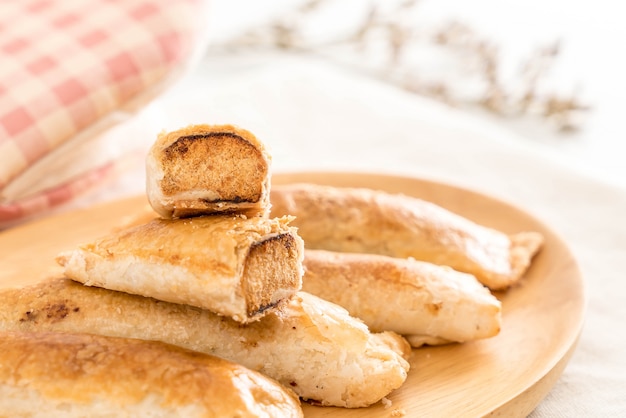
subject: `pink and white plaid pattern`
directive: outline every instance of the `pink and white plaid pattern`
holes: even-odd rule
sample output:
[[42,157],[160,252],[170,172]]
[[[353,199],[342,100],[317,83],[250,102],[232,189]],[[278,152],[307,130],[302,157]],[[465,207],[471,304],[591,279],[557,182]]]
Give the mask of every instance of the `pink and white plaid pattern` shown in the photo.
[[2,190],[38,160],[116,110],[142,105],[133,101],[164,81],[183,65],[187,65],[194,50],[201,42],[200,22],[198,16],[202,0],[8,0],[0,2],[0,227],[64,202],[113,171],[112,163],[56,187],[16,201],[8,201]]

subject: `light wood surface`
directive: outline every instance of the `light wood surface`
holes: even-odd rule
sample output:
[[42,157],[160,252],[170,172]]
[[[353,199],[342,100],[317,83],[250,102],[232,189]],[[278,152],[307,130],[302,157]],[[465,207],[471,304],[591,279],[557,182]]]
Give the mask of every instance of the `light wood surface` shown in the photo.
[[[341,186],[367,187],[412,195],[431,201],[482,224],[510,233],[526,230],[540,231],[545,237],[545,246],[518,287],[497,295],[503,302],[503,330],[497,337],[471,343],[414,349],[411,358],[411,370],[405,384],[387,398],[393,403],[387,409],[380,403],[369,408],[353,410],[304,406],[306,417],[384,417],[399,416],[404,411],[406,417],[455,416],[526,416],[547,394],[563,371],[574,349],[582,326],[585,307],[584,285],[576,262],[565,243],[546,226],[526,212],[493,198],[460,188],[419,179],[376,174],[350,173],[278,173],[273,175],[272,184],[304,181]],[[53,258],[60,252],[99,236],[145,212],[146,197],[138,196],[48,218],[0,233],[0,287],[21,286],[61,273]]]

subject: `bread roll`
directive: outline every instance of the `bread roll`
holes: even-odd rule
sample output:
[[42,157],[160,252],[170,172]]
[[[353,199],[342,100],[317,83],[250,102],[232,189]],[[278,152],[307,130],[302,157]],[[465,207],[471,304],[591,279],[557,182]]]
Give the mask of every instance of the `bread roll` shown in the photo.
[[393,333],[372,334],[362,322],[348,315],[345,309],[302,291],[280,312],[273,312],[258,321],[245,325],[202,309],[104,289],[84,286],[68,279],[56,279],[20,289],[6,289],[0,292],[0,329],[30,331],[39,330],[93,333],[111,336],[155,340],[218,356],[260,372],[291,388],[302,398],[318,404],[351,408],[368,406],[380,400],[405,381],[409,365],[405,359],[410,353],[410,348],[405,340]]
[[400,194],[393,194],[362,188],[341,188],[309,184],[292,184],[273,187],[271,194],[272,216],[291,215],[296,217],[294,223],[307,248],[344,252],[371,253],[403,258],[412,257],[418,260],[449,266],[457,270],[475,275],[479,281],[494,290],[506,288],[516,283],[523,275],[544,240],[537,232],[522,232],[509,236],[493,229],[482,226],[432,203]]
[[303,290],[344,307],[350,314],[363,320],[373,332],[389,330],[403,335],[416,346],[426,343],[462,342],[498,335],[501,325],[501,302],[471,275],[458,272],[448,267],[409,259],[404,259],[372,254],[342,253],[319,250],[306,250],[304,262],[305,272],[303,280]]
[[149,151],[146,161],[146,189],[149,202],[157,213],[166,218],[192,216],[218,212],[232,212],[243,213],[249,216],[267,214],[269,207],[270,174],[271,158],[264,145],[249,131],[230,125],[194,125],[176,131],[160,134]]
[[303,417],[298,398],[289,390],[263,375],[222,359],[161,343],[83,334],[50,333],[0,332],[0,415],[8,417],[170,417],[174,416],[195,417]]
[[288,227],[289,218],[272,219],[234,215],[223,215],[168,220],[158,219],[133,227],[120,229],[101,239],[60,255],[58,259],[68,277],[85,284],[152,297],[166,301],[188,304],[210,310],[244,323],[255,320],[289,300],[301,287],[303,244],[294,227]]

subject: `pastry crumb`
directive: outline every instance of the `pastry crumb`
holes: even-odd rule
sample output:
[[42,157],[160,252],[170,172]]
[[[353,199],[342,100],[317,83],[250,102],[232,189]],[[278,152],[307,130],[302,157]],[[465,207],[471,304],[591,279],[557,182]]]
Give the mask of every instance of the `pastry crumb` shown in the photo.
[[[403,417],[406,415],[406,411],[400,408],[396,408],[391,411],[390,416],[393,417]],[[386,410],[392,407],[393,402],[389,399],[385,397],[384,397],[380,400],[383,405],[385,410]]]

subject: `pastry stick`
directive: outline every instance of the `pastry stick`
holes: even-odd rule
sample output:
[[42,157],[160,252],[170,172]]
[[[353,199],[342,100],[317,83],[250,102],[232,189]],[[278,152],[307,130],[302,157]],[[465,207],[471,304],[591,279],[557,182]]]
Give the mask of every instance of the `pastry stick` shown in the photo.
[[353,408],[367,406],[376,402],[404,383],[409,366],[405,358],[411,353],[408,343],[395,333],[372,334],[362,322],[352,317],[341,307],[301,291],[281,312],[273,312],[258,321],[245,325],[202,309],[104,289],[84,286],[68,279],[55,279],[21,289],[6,289],[0,292],[0,329],[28,331],[58,331],[88,333],[110,336],[155,340],[214,355],[235,362],[262,373],[291,388],[302,398],[318,404]]
[[62,254],[57,258],[67,277],[88,285],[152,297],[166,301],[189,304],[231,317],[242,323],[257,320],[269,311],[278,308],[293,296],[301,287],[303,245],[294,228],[288,225],[289,218],[272,219],[235,215],[166,220],[155,219],[147,223],[120,229],[105,237]]
[[303,280],[303,290],[344,307],[350,314],[363,320],[371,330],[376,332],[388,330],[401,334],[415,347],[452,342],[462,342],[495,336],[499,333],[501,325],[501,302],[470,274],[458,272],[448,267],[409,259],[404,259],[372,254],[342,253],[319,250],[306,250],[304,262],[305,272]]
[[176,131],[161,133],[149,151],[146,161],[146,187],[149,202],[157,213],[166,218],[192,216],[220,212],[235,212],[249,215],[266,215],[269,209],[269,198],[271,158],[263,143],[248,131],[231,125],[193,125]]
[[457,270],[475,275],[478,280],[493,290],[504,289],[516,283],[523,275],[544,240],[537,232],[522,232],[510,235],[482,226],[432,203],[405,195],[388,193],[364,188],[341,188],[309,184],[276,185],[271,191],[272,215],[276,216],[289,214],[296,217],[294,223],[307,248],[344,252],[371,253],[403,258],[409,257],[441,265],[447,265]]
[[41,332],[0,332],[0,411],[6,417],[88,417],[179,416],[204,418],[277,416],[303,417],[298,398],[288,389],[260,374],[237,364],[212,356],[156,342],[98,336],[94,335]]

